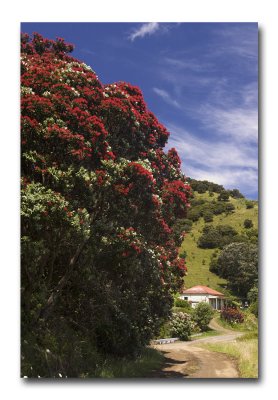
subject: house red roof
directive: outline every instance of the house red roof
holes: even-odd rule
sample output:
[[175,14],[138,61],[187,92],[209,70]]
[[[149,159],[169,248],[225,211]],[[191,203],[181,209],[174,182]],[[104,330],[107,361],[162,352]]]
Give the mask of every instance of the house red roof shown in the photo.
[[198,285],[182,291],[182,294],[207,294],[220,296],[224,296],[223,294],[217,291],[205,286]]

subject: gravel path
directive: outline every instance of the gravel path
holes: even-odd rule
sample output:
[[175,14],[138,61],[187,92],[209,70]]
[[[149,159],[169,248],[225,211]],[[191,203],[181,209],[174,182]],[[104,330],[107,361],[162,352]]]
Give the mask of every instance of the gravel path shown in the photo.
[[213,319],[209,327],[222,333],[217,336],[198,339],[196,339],[190,342],[184,342],[178,341],[170,344],[154,345],[152,346],[164,354],[165,359],[165,363],[160,371],[157,371],[151,376],[155,378],[178,378],[182,379],[187,378],[238,378],[239,376],[234,360],[224,354],[210,351],[198,346],[198,344],[206,343],[227,342],[232,342],[238,337],[242,335],[242,333],[229,330],[222,327]]

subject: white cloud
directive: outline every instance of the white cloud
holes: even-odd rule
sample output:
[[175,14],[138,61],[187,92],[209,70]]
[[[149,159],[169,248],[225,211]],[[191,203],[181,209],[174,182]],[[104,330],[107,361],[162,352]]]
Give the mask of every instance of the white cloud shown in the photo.
[[208,105],[205,105],[200,108],[199,114],[202,119],[202,123],[206,129],[214,129],[217,134],[228,136],[241,143],[256,143],[258,139],[258,113],[257,108],[241,107],[223,109]]
[[179,70],[189,70],[195,72],[206,72],[214,66],[210,63],[205,63],[195,59],[186,59],[179,58],[167,57],[165,58],[164,58],[163,62]]
[[211,140],[200,139],[182,128],[172,124],[167,124],[167,127],[171,134],[167,147],[171,146],[176,147],[181,155],[186,161],[192,164],[197,164],[202,165],[205,170],[208,168],[220,169],[224,166],[246,168],[257,168],[257,152],[256,147],[251,146],[248,144],[243,144],[240,146],[232,140],[215,141]]
[[176,107],[180,109],[181,107],[181,105],[175,100],[170,96],[168,92],[162,89],[157,88],[153,88],[153,91],[159,96],[167,103]]
[[221,141],[213,142],[212,140],[200,139],[195,136],[183,128],[172,124],[166,124],[168,129],[171,133],[167,148],[175,147],[183,161],[182,166],[186,175],[196,179],[207,180],[223,185],[228,188],[237,188],[244,193],[254,193],[257,191],[258,179],[258,169],[257,150],[256,146],[252,146],[248,143],[242,143],[239,147],[239,144],[230,138],[225,138]]
[[137,38],[142,38],[146,36],[146,35],[150,35],[157,31],[159,28],[159,23],[155,22],[150,22],[152,23],[146,23],[142,24],[139,28],[133,31],[134,32],[130,34],[129,38],[132,42],[133,41]]

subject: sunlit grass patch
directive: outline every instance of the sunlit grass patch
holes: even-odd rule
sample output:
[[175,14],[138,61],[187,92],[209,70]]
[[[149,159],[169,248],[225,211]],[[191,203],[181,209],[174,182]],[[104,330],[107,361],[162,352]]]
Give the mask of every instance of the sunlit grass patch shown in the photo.
[[225,343],[220,343],[202,344],[202,347],[212,351],[223,353],[235,358],[237,362],[237,366],[239,371],[240,378],[258,378],[258,339],[249,339],[242,337],[233,342]]

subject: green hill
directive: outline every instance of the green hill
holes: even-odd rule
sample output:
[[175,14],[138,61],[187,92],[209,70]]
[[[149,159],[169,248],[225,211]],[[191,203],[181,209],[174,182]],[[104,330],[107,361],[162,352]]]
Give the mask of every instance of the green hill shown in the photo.
[[[198,247],[197,243],[205,226],[229,225],[237,231],[239,235],[246,237],[250,231],[244,227],[244,221],[247,219],[251,220],[253,224],[252,230],[258,229],[258,202],[247,200],[246,198],[237,196],[236,199],[230,196],[228,201],[218,201],[219,192],[225,189],[222,187],[217,187],[217,193],[205,191],[204,193],[199,193],[194,189],[193,192],[192,205],[188,214],[188,219],[194,219],[191,230],[187,233],[180,250],[180,254],[186,251],[186,258],[188,270],[185,280],[185,289],[197,285],[203,285],[208,286],[214,289],[227,294],[229,293],[226,288],[227,281],[219,277],[209,270],[209,266],[212,254],[218,249],[212,248],[205,249]],[[221,206],[226,206],[229,204],[228,208],[232,209],[231,203],[234,207],[234,210],[229,211],[216,215],[212,214],[213,222],[205,222],[204,217],[206,214],[211,213],[211,209]],[[196,213],[201,215],[196,222]],[[194,181],[195,187],[198,181]]]

